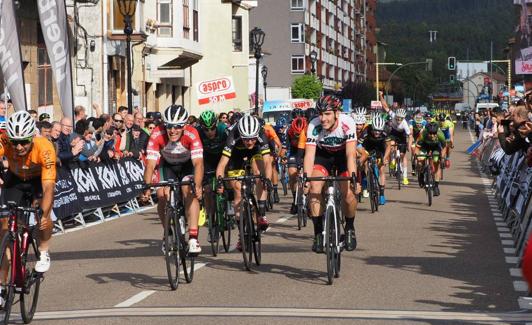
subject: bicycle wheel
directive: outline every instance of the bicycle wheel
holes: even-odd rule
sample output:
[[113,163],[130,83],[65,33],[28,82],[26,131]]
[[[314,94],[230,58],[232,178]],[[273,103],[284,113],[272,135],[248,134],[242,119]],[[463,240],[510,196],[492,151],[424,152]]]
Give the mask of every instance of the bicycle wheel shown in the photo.
[[283,166],[281,176],[281,181],[283,190],[283,194],[285,197],[288,193],[288,191],[286,170]]
[[181,259],[182,263],[182,267],[184,276],[187,283],[191,283],[194,275],[195,259],[196,254],[192,254],[188,253],[188,244],[185,237],[186,227],[186,223],[184,214],[179,215],[179,223],[177,228],[178,230],[178,240],[179,252]]
[[334,207],[328,206],[326,211],[325,218],[326,218],[325,225],[325,234],[324,243],[326,255],[327,273],[327,281],[329,285],[332,285],[334,277],[336,265],[335,254],[334,250],[335,240],[335,227],[336,225],[334,221]]
[[6,280],[7,284],[2,284],[2,296],[4,300],[4,304],[0,309],[0,313],[3,312],[3,324],[8,324],[14,299],[15,289],[15,285],[12,281],[12,274],[15,270],[12,269],[11,259],[12,255],[14,242],[11,240],[11,236],[7,233],[3,238],[0,247],[0,264],[5,270],[5,275],[4,279],[0,279],[3,281]]
[[[336,222],[335,226],[336,234],[335,240],[335,245],[333,246],[334,250],[333,249],[335,256],[335,271],[334,276],[335,278],[339,278],[340,274],[341,262],[341,253],[343,246],[341,248],[341,243],[339,242],[340,238],[340,231],[342,228],[341,226],[343,222],[345,224],[343,213],[341,208],[340,207],[337,211],[337,217],[335,218]],[[336,206],[340,206],[341,201],[337,201],[338,205]],[[345,230],[344,233],[345,235]]]
[[401,190],[402,173],[401,164],[402,163],[398,162],[396,168],[396,174],[395,174],[398,184],[398,189]]
[[180,265],[182,261],[179,251],[179,246],[177,240],[178,229],[177,224],[177,212],[174,208],[170,207],[166,209],[166,217],[164,233],[165,253],[165,259],[168,279],[172,290],[176,290],[178,286],[179,282],[179,271]]
[[380,191],[379,176],[379,172],[377,166],[374,165],[374,172],[373,170],[374,176],[374,184],[375,186],[373,192],[374,190],[374,197],[375,211],[377,211],[378,213],[379,207],[379,199]]
[[[370,199],[371,213],[374,213],[376,210],[375,192],[375,186],[376,188],[375,180],[375,176],[373,172],[371,171],[370,171],[367,176],[368,180],[368,185],[369,189]],[[373,166],[371,166],[371,169],[373,169]]]
[[215,212],[208,215],[208,236],[210,240],[211,252],[213,257],[216,257],[218,252],[218,240],[219,242],[217,231],[216,231],[218,228],[218,224],[216,218],[216,214]]
[[252,221],[251,209],[248,202],[244,199],[241,204],[241,210],[239,224],[240,237],[240,241],[244,264],[246,270],[250,271],[253,256],[252,247],[253,234],[252,230],[253,228]]
[[253,248],[253,252],[255,260],[255,264],[260,267],[261,261],[262,248],[261,243],[261,233],[253,223],[251,223],[253,236],[253,242],[252,240]]
[[433,189],[432,172],[431,167],[427,162],[427,166],[425,172],[425,181],[429,208],[432,204],[433,193]]
[[43,278],[41,273],[36,272],[34,269],[36,263],[40,257],[40,253],[38,249],[38,242],[36,238],[37,233],[33,231],[27,252],[22,256],[22,264],[25,271],[25,277],[24,286],[20,295],[20,305],[22,318],[25,324],[29,324],[33,319],[37,306],[41,283]]
[[302,190],[299,185],[299,181],[296,188],[296,197],[297,217],[297,224],[298,230],[301,230],[303,224],[302,197]]

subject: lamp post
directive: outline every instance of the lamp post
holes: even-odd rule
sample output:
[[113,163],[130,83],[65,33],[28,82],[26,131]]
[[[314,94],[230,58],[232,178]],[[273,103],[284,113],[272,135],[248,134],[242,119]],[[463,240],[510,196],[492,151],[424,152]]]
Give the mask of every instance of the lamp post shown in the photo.
[[317,57],[318,53],[314,50],[312,50],[309,55],[310,57],[311,62],[312,66],[311,67],[311,72],[314,76],[316,72],[315,66],[316,60],[317,62]]
[[267,95],[266,91],[267,87],[267,80],[268,68],[265,66],[263,66],[261,70],[261,72],[263,79],[264,95],[264,99],[266,102],[267,98],[266,94]]
[[263,44],[264,40],[265,34],[260,28],[256,27],[251,30],[250,35],[251,45],[254,51],[254,56],[256,60],[256,70],[255,105],[255,114],[258,114],[259,110],[259,97],[258,99],[259,91],[259,62],[262,54],[261,52],[261,48]]
[[120,13],[124,18],[124,33],[126,36],[126,53],[127,75],[127,81],[128,103],[128,113],[132,114],[133,110],[132,97],[132,79],[131,56],[131,36],[133,32],[132,19],[135,15],[137,0],[118,0],[118,5]]

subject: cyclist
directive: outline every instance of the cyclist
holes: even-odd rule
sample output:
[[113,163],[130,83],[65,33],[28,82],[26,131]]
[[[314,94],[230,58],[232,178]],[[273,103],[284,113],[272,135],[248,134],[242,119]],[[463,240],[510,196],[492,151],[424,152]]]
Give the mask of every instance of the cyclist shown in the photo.
[[[367,122],[366,115],[366,108],[357,108],[353,114],[353,118],[355,122],[356,126],[357,140],[357,152],[358,160],[357,158],[358,167],[364,166],[365,163],[368,157],[367,151],[363,149],[363,143],[367,135],[368,125],[365,123]],[[361,176],[362,182],[362,189],[363,197],[369,197],[369,193],[367,189],[367,180],[364,174],[364,169],[362,168],[358,170]]]
[[[225,176],[226,166],[228,177],[241,176],[244,174],[244,169],[246,164],[246,160],[251,161],[251,166],[255,175],[265,175],[269,181],[272,173],[272,162],[270,150],[267,139],[261,127],[258,118],[246,113],[238,122],[236,127],[232,129],[228,137],[216,170],[216,174],[217,180]],[[257,216],[257,224],[259,229],[265,231],[269,225],[265,216],[267,192],[265,190],[262,182],[257,182],[256,192],[258,198],[259,216]],[[234,208],[236,220],[239,220],[240,213],[241,191],[241,181],[231,181],[228,186],[234,190]],[[223,186],[219,183],[217,187],[220,194],[223,193]]]
[[[213,178],[224,147],[227,141],[226,124],[220,121],[219,120],[213,111],[207,110],[202,113],[199,117],[199,124],[197,130],[203,146],[204,174],[211,173]],[[204,182],[206,181],[204,200],[207,214],[210,215],[214,212],[214,199],[212,195],[213,192],[211,180],[204,178]]]
[[445,167],[448,168],[450,167],[450,158],[451,150],[454,146],[454,124],[449,116],[441,112],[438,117],[439,125],[440,129],[443,133],[445,137],[447,144],[444,149],[445,153]]
[[437,122],[432,122],[426,126],[425,130],[422,131],[417,141],[415,154],[417,158],[418,179],[420,187],[424,187],[424,180],[423,167],[426,157],[429,152],[432,152],[433,158],[433,167],[435,178],[434,196],[440,196],[439,185],[439,181],[441,178],[441,173],[439,159],[445,159],[445,153],[443,150],[446,145],[446,140],[442,131],[440,130]]
[[385,193],[386,176],[385,167],[389,162],[391,150],[391,142],[384,130],[385,128],[385,119],[378,115],[374,115],[371,125],[368,126],[367,134],[363,143],[363,147],[367,153],[375,154],[378,163],[379,171],[379,204],[383,206],[386,202]]
[[424,120],[422,115],[420,114],[422,113],[417,112],[414,117],[414,118],[411,122],[410,128],[411,138],[412,136],[411,143],[411,155],[412,171],[412,175],[416,176],[415,160],[414,156],[417,139],[422,131],[428,123]]
[[[194,191],[188,186],[183,186],[182,192],[189,229],[189,239],[188,244],[190,253],[200,253],[201,249],[198,239],[198,221],[200,209],[200,202],[202,195],[202,184],[204,172],[203,146],[197,130],[187,123],[189,113],[182,105],[170,105],[165,111],[162,117],[164,123],[156,127],[152,132],[148,141],[146,164],[144,176],[145,183],[173,180],[194,181]],[[158,208],[158,214],[164,228],[165,226],[165,212],[170,193],[170,187],[157,188]],[[149,198],[151,192],[148,188],[143,195],[143,201]]]
[[289,178],[289,183],[293,198],[290,213],[295,214],[297,213],[296,198],[296,190],[298,173],[302,164],[302,159],[304,156],[306,139],[307,121],[304,117],[296,117],[292,121],[287,133],[285,145],[288,153],[287,158],[287,162]]
[[[42,210],[39,232],[40,243],[39,245],[40,257],[35,266],[35,271],[43,273],[49,270],[50,264],[49,246],[53,228],[51,214],[53,205],[56,176],[56,154],[53,144],[45,137],[36,137],[36,125],[35,120],[28,111],[17,111],[7,119],[7,132],[0,133],[0,157],[5,157],[8,162],[8,170],[2,177],[2,194],[5,203],[10,202],[20,203],[25,193],[31,192],[34,207],[37,203]],[[7,219],[1,219],[2,235],[7,231]]]
[[[407,168],[407,160],[406,151],[410,148],[412,141],[410,134],[410,128],[408,123],[405,118],[406,118],[406,110],[399,108],[395,112],[391,111],[385,103],[383,103],[383,107],[389,115],[391,119],[389,126],[389,136],[392,141],[391,145],[395,146],[399,149],[400,155],[400,160],[401,168],[403,175],[403,185],[409,185]],[[392,163],[398,163],[393,161],[392,161]]]
[[282,145],[281,141],[272,125],[268,123],[265,123],[264,119],[258,118],[261,127],[267,139],[270,150],[270,152],[273,157],[271,161],[272,165],[272,174],[270,178],[273,184],[273,195],[274,203],[279,203],[280,201],[278,193],[278,189],[279,173],[277,167],[277,159],[280,157],[284,157],[284,150],[282,150]]
[[[323,96],[316,102],[316,107],[320,113],[319,117],[309,122],[307,133],[307,142],[305,147],[304,166],[304,172],[308,175],[314,177],[329,176],[335,167],[341,176],[349,176],[356,171],[356,128],[354,120],[349,115],[341,114],[342,108],[341,101],[334,96]],[[323,252],[323,214],[322,210],[323,200],[322,193],[324,182],[314,182],[310,183],[310,213],[314,226],[314,232],[315,236],[312,250],[318,253]],[[343,204],[344,215],[346,216],[346,229],[345,244],[346,250],[351,251],[355,249],[357,245],[355,234],[354,220],[357,206],[354,187],[358,184],[350,184],[343,181],[340,185],[340,190],[344,199]],[[306,191],[309,185],[305,183]]]

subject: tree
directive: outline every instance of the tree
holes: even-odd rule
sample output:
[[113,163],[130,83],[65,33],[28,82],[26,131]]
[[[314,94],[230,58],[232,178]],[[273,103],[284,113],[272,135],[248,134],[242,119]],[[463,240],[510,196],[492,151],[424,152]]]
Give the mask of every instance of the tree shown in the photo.
[[368,107],[370,106],[370,102],[375,99],[375,88],[369,83],[361,82],[357,81],[355,82],[349,81],[343,88],[340,94],[341,97],[345,99],[351,99],[353,107],[363,106]]
[[292,87],[292,97],[295,98],[316,99],[320,97],[323,87],[322,83],[313,75],[305,75],[296,78],[293,82]]

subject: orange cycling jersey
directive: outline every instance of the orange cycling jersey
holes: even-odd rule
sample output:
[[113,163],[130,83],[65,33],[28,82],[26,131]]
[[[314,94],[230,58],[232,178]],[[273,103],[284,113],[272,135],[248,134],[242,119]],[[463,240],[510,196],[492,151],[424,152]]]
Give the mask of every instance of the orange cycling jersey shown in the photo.
[[305,149],[305,147],[307,140],[307,127],[305,127],[305,129],[301,132],[299,136],[297,148],[300,149]]
[[43,137],[34,137],[31,149],[29,153],[23,157],[19,157],[10,143],[6,134],[5,133],[0,135],[0,156],[3,156],[7,158],[10,171],[24,181],[41,176],[42,181],[56,181],[56,153],[53,144],[47,139]]
[[281,148],[282,146],[281,142],[274,129],[270,124],[265,124],[263,128],[268,141],[273,141],[278,148]]

